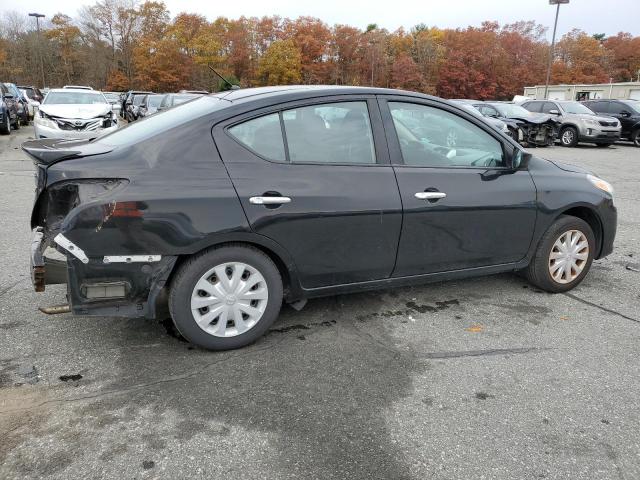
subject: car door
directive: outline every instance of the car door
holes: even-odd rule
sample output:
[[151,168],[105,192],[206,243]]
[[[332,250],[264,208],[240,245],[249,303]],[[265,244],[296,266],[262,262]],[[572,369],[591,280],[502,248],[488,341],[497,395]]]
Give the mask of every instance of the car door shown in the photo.
[[[536,218],[536,189],[527,169],[514,169],[510,167],[510,158],[516,147],[489,127],[476,120],[472,116],[439,102],[425,101],[403,97],[381,97],[380,103],[391,156],[403,203],[404,215],[396,265],[393,276],[406,276],[512,263],[524,258],[529,248]],[[454,148],[442,144],[437,137],[424,136],[415,126],[428,122],[431,128],[449,129],[456,124],[458,143]]]
[[246,114],[214,127],[214,138],[236,189],[253,231],[277,242],[285,248],[294,259],[303,288],[312,288],[382,279],[390,276],[394,265],[402,218],[402,206],[393,170],[390,165],[378,107],[374,97],[341,96],[290,103]]
[[616,118],[620,121],[622,129],[621,135],[628,138],[631,134],[631,128],[636,122],[631,119],[631,113],[629,108],[624,104],[620,102],[614,101],[609,102],[608,111],[607,115]]

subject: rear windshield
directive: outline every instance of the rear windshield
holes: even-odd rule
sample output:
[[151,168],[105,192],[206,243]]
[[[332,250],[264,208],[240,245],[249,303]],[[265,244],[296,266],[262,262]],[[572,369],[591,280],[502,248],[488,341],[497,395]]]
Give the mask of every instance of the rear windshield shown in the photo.
[[212,96],[207,96],[195,100],[187,104],[183,104],[169,110],[165,110],[132,123],[124,127],[120,128],[114,132],[98,138],[93,141],[114,146],[120,146],[133,144],[163,133],[176,127],[203,116],[231,105],[231,103]]
[[101,93],[83,92],[73,92],[50,92],[46,97],[43,103],[48,105],[51,104],[102,104],[107,103],[104,97]]

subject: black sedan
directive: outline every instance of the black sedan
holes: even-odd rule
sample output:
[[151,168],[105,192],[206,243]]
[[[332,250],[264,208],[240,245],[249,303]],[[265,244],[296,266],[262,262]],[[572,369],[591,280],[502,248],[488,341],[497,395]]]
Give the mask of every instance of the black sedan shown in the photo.
[[[36,161],[37,193],[32,218],[32,278],[36,291],[43,291],[47,283],[67,282],[69,304],[60,308],[75,314],[155,318],[160,298],[166,297],[175,326],[189,341],[209,349],[235,349],[257,340],[277,318],[283,301],[291,303],[318,296],[521,270],[534,285],[549,292],[569,291],[585,278],[593,260],[611,254],[617,224],[612,187],[607,182],[576,167],[533,157],[508,137],[478,117],[446,101],[417,93],[357,87],[266,87],[205,96],[91,141],[29,141],[22,147]],[[46,258],[43,252],[50,245],[67,256],[65,265]],[[459,142],[450,147],[443,132],[454,128]]]

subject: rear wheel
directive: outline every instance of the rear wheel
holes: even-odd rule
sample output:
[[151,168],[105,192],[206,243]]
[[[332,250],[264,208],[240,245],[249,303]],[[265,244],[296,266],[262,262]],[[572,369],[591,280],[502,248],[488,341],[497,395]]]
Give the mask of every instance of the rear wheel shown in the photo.
[[15,130],[19,130],[20,128],[20,119],[17,115],[14,124],[14,128]]
[[595,252],[595,236],[590,226],[580,218],[569,216],[562,216],[551,226],[543,236],[531,261],[525,272],[528,280],[534,285],[544,290],[554,293],[564,292],[572,289],[582,281],[588,272],[592,263]]
[[259,250],[251,247],[238,245],[215,248],[197,255],[181,265],[171,285],[169,299],[170,312],[177,330],[192,343],[211,350],[227,350],[245,346],[260,338],[277,318],[282,304],[283,289],[280,273],[271,259]]
[[560,135],[560,141],[562,146],[569,147],[573,147],[577,145],[578,141],[578,134],[577,130],[573,127],[566,127],[561,130]]

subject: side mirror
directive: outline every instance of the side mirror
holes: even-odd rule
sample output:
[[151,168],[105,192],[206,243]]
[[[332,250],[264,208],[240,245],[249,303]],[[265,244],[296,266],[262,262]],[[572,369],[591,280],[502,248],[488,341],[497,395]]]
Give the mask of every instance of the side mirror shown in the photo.
[[620,112],[621,116],[626,117],[632,116],[631,115],[631,113],[629,112],[630,111],[624,110]]
[[549,109],[549,113],[555,115],[560,115],[560,112],[556,109],[551,109],[550,111]]
[[532,157],[532,154],[523,150],[519,148],[515,148],[514,153],[512,157],[512,169],[523,169],[527,167]]

